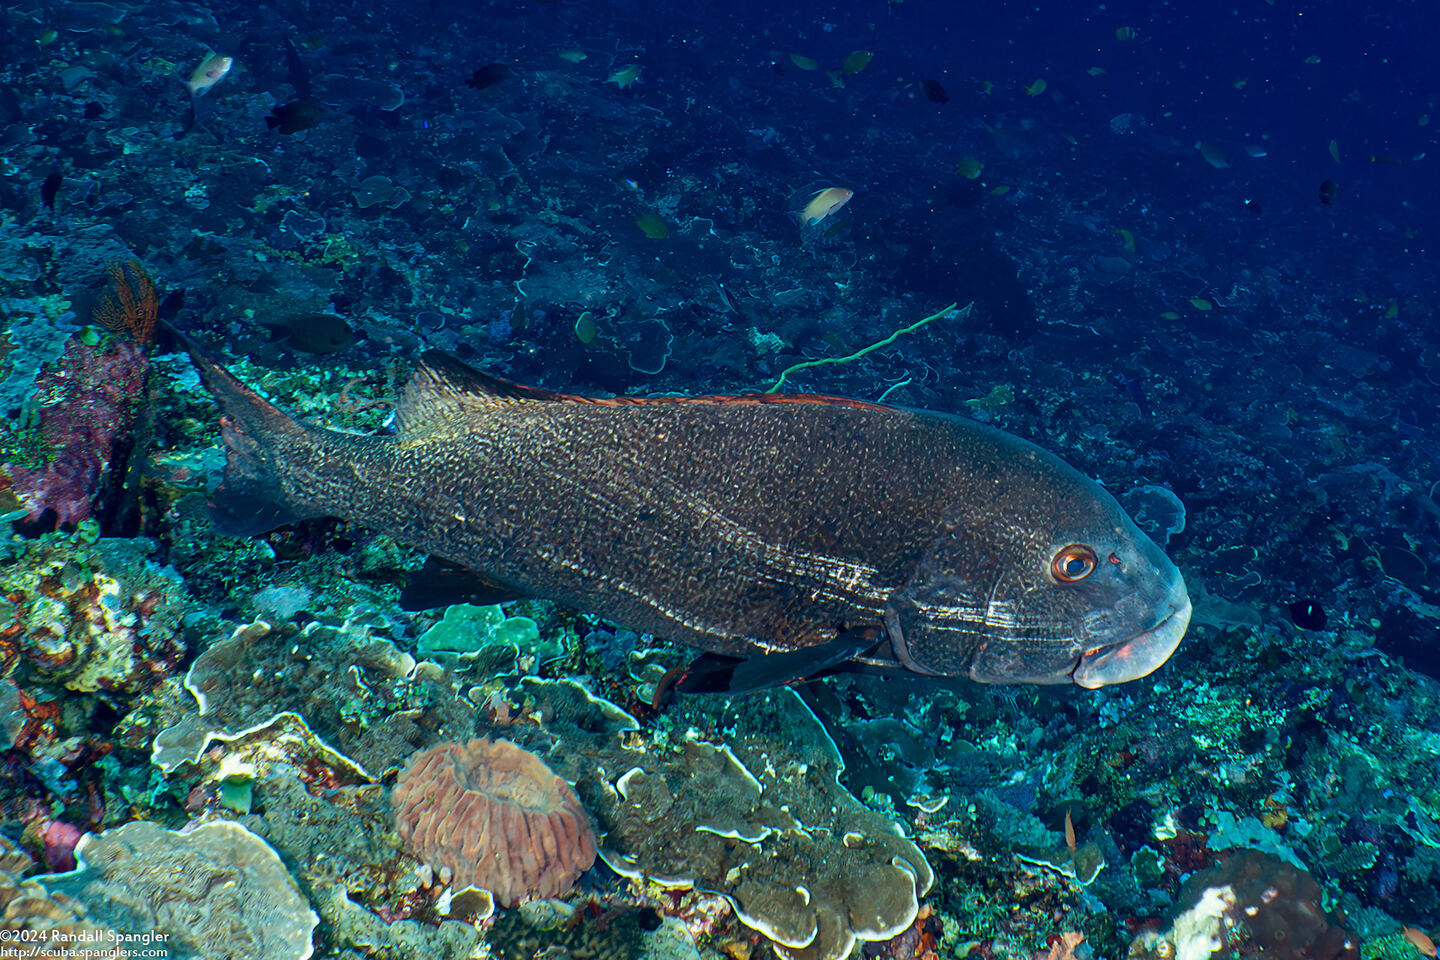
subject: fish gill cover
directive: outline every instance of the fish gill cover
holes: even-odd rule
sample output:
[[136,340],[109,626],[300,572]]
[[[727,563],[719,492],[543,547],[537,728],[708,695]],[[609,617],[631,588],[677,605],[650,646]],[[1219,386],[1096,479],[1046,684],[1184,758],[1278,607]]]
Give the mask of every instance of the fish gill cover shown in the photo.
[[[5,934],[42,929],[71,937],[174,935],[166,951],[204,956],[558,957],[981,956],[1257,955],[1300,942],[1374,959],[1430,953],[1440,924],[1440,645],[1436,288],[1432,10],[1417,5],[1258,4],[1219,9],[926,4],[642,5],[630,1],[318,5],[31,0],[0,12],[0,510],[13,530],[0,569],[0,809]],[[963,418],[1034,443],[1109,490],[1185,579],[1190,629],[1166,663],[1154,641],[1108,651],[1149,654],[1150,676],[1096,690],[812,673],[890,659],[866,624],[841,622],[775,661],[703,660],[649,623],[601,620],[580,599],[429,564],[409,532],[319,516],[243,538],[219,533],[207,512],[227,458],[217,408],[171,334],[148,335],[153,310],[289,416],[364,441],[384,440],[426,351],[535,390],[593,398],[816,393]],[[421,750],[488,737],[517,743],[575,786],[603,858],[564,897],[490,909],[401,845],[391,803],[396,777]],[[795,472],[783,498],[761,496],[787,457],[706,461],[673,435],[648,447],[775,515],[916,470],[915,450],[893,445]],[[644,525],[595,525],[622,489],[653,489],[659,476],[593,446],[577,450],[562,532],[590,570],[655,599],[657,580],[621,576],[616,550]],[[219,827],[250,867],[213,857],[170,889],[134,858],[103,869],[88,853],[150,829],[135,847],[185,864]],[[925,554],[926,590],[991,554],[964,543]],[[854,526],[883,541],[904,501],[855,495]],[[1081,540],[1052,543],[1042,575],[1098,576]],[[937,596],[914,585],[891,630],[930,652],[909,618]],[[835,559],[837,529],[818,523],[787,550]],[[796,684],[738,697],[678,695],[698,675],[720,686]],[[464,511],[427,488],[406,504],[433,525]],[[1138,570],[1138,554],[1093,550],[1096,571]],[[252,930],[279,916],[275,945],[203,931]],[[216,926],[168,923],[184,908],[204,909]],[[1019,623],[998,603],[969,620]],[[539,470],[509,448],[508,477]],[[83,860],[89,881],[52,879]]]

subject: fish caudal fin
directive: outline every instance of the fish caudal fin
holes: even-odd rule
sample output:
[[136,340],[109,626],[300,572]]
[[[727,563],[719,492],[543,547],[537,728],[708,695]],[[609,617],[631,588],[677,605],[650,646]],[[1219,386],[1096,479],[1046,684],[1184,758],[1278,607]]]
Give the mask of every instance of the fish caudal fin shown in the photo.
[[223,483],[216,489],[211,506],[212,521],[222,533],[246,537],[300,520],[326,515],[326,511],[306,501],[295,481],[293,465],[315,450],[314,429],[298,422],[245,385],[203,352],[192,340],[171,329],[186,348],[203,381],[222,409],[221,428],[228,455]]

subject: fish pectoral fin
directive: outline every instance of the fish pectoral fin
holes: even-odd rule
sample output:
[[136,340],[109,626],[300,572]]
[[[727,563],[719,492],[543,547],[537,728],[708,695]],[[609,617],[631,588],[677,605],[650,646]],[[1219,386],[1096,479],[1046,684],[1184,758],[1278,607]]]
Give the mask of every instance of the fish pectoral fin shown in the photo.
[[427,610],[458,604],[471,604],[477,606],[488,606],[520,599],[522,595],[517,591],[484,575],[431,555],[425,562],[421,570],[415,573],[400,594],[399,602],[402,609],[409,611]]
[[878,625],[847,629],[830,642],[796,650],[741,659],[706,653],[696,658],[676,684],[675,690],[686,694],[705,693],[741,694],[785,685],[822,675],[874,647],[879,640],[881,632]]

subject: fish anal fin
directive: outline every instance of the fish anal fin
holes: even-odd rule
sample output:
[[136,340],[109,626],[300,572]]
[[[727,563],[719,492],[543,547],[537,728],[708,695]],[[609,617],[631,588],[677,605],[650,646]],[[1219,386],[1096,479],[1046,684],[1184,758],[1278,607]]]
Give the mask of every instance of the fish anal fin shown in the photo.
[[415,573],[401,593],[399,600],[401,608],[408,611],[426,610],[464,603],[480,606],[486,606],[513,601],[522,596],[519,592],[484,575],[431,555],[426,561],[421,570]]

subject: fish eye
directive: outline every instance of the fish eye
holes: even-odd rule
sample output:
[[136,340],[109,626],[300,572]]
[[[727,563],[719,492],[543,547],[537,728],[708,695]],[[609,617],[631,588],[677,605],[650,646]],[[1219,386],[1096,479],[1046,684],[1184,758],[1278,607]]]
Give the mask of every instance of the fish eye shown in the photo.
[[1072,544],[1062,549],[1053,560],[1051,570],[1054,579],[1063,583],[1075,582],[1085,578],[1096,569],[1097,562],[1095,552],[1088,547],[1080,544]]

